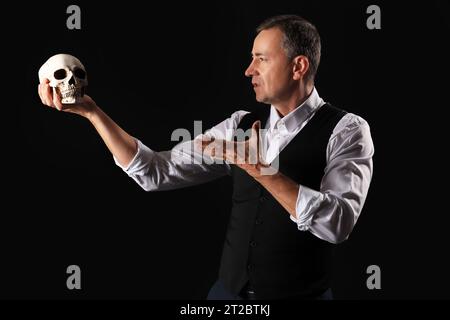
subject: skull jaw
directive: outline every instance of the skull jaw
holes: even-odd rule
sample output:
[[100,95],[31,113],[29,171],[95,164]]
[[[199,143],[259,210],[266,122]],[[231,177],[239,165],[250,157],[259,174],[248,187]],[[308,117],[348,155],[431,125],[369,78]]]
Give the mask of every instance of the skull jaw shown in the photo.
[[72,104],[81,103],[84,95],[84,87],[78,87],[74,89],[68,90],[62,90],[58,87],[53,87],[54,95],[57,94],[61,99],[61,103],[66,104]]
[[82,101],[82,97],[68,96],[70,97],[63,98],[61,99],[61,103],[66,104],[72,104],[81,103]]

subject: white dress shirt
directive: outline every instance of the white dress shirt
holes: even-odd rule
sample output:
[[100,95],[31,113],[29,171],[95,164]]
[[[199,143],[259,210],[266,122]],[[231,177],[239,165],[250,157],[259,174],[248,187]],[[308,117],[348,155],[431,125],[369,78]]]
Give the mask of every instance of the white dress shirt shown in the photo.
[[[360,117],[348,112],[336,125],[328,142],[326,153],[326,166],[319,190],[314,190],[300,184],[296,205],[296,218],[286,213],[286,218],[291,218],[300,231],[308,231],[320,238],[332,243],[337,243],[347,239],[359,216],[366,198],[373,171],[372,159],[374,148],[368,123]],[[127,167],[123,167],[115,160],[118,165],[146,191],[166,190],[175,189],[207,182],[230,173],[230,165],[226,163],[220,164],[207,164],[193,146],[195,139],[178,144],[170,151],[155,152],[138,140],[138,151]],[[319,108],[325,104],[315,88],[308,99],[292,112],[281,118],[275,108],[271,106],[270,116],[262,133],[261,138],[262,157],[270,164],[284,148],[305,126]],[[204,134],[219,139],[231,140],[240,121],[249,112],[240,110],[235,112],[228,118],[207,131]]]

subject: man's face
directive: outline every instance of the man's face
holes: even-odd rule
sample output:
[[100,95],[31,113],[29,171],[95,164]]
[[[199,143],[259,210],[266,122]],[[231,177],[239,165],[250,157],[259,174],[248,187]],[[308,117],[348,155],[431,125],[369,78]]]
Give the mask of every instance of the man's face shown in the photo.
[[252,51],[252,61],[245,73],[246,76],[251,78],[257,101],[269,104],[274,104],[288,100],[291,94],[295,84],[292,77],[293,73],[292,63],[288,58],[282,45],[283,33],[277,28],[271,28],[260,32],[255,38]]

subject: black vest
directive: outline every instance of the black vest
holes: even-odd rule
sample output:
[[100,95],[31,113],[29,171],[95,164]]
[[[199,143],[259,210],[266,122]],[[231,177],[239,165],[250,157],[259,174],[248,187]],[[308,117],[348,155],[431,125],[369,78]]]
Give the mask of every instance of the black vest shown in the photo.
[[[249,281],[259,299],[272,299],[294,297],[307,297],[321,293],[330,287],[331,255],[332,244],[318,238],[308,231],[300,231],[295,223],[290,219],[290,215],[266,189],[239,167],[232,165],[233,186],[232,209],[222,255],[219,277],[229,291],[234,294],[238,294],[244,285]],[[312,118],[281,152],[278,157],[279,171],[299,184],[319,191],[326,164],[326,150],[329,139],[336,125],[346,112],[325,103]],[[257,112],[247,114],[237,127],[246,130],[250,128],[254,121],[261,120],[261,127],[264,128],[269,116],[270,108],[265,108]]]

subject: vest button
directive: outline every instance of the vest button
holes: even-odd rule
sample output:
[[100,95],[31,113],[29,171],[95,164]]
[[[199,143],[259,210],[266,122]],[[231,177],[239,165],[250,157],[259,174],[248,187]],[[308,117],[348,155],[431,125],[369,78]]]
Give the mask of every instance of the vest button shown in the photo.
[[255,220],[255,224],[258,225],[262,224],[262,220],[258,218]]
[[261,203],[265,201],[267,199],[263,196],[262,195],[259,199],[259,200]]
[[247,267],[248,270],[252,270],[253,269],[253,265],[252,264],[248,264]]
[[251,247],[256,247],[257,245],[258,244],[254,241],[251,241],[250,244]]

